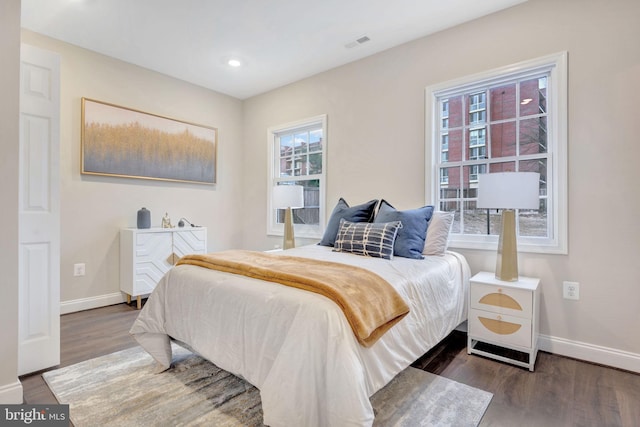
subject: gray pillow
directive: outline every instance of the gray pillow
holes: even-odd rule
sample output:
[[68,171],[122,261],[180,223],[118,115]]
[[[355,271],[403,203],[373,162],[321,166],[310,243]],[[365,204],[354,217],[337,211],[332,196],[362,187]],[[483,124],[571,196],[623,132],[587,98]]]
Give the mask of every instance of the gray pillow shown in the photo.
[[386,223],[356,223],[340,219],[340,227],[335,240],[334,251],[341,252],[348,252],[360,255],[383,258],[384,259],[392,259],[394,254],[394,244],[398,231],[402,226],[401,222],[397,221]]
[[351,207],[347,203],[343,198],[340,198],[337,204],[333,210],[329,220],[322,239],[319,243],[319,245],[333,247],[340,224],[340,220],[343,219],[353,222],[370,222],[374,219],[375,210],[378,200],[372,200],[363,204]]
[[449,235],[453,224],[455,212],[452,211],[446,212],[437,211],[433,213],[427,231],[425,245],[423,252],[424,255],[444,255],[447,249]]

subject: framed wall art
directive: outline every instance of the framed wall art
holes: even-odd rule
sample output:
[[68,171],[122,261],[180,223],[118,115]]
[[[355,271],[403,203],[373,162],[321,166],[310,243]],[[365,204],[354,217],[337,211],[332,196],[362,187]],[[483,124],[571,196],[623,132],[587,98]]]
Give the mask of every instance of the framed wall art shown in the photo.
[[111,176],[208,184],[216,184],[217,128],[186,122],[82,97],[81,166],[82,174]]

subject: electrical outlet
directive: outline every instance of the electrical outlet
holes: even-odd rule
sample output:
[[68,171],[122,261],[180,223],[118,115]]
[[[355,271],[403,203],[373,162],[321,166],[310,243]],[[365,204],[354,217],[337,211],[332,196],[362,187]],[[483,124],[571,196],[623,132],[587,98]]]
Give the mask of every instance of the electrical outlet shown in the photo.
[[85,276],[86,272],[85,267],[85,263],[76,263],[78,264],[74,264],[74,276]]
[[563,284],[563,298],[573,300],[579,300],[579,284],[578,282],[574,282],[564,281]]

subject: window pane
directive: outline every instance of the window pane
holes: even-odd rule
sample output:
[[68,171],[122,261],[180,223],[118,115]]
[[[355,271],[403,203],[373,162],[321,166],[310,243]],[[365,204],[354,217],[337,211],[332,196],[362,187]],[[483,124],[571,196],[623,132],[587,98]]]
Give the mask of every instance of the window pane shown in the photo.
[[495,121],[515,118],[517,101],[516,96],[516,84],[510,84],[493,88],[490,91],[490,103],[491,121]]
[[518,217],[519,235],[529,237],[549,237],[548,228],[548,222],[546,204],[546,200],[540,200],[540,210],[519,210]]
[[536,172],[540,174],[540,196],[547,196],[547,159],[545,158],[543,159],[537,159],[522,161],[519,162],[519,170],[525,172]]
[[[302,181],[296,181],[292,184],[304,186],[304,208],[296,209],[292,209],[292,216],[294,224],[300,224],[315,225],[319,224],[319,202],[320,198],[319,193],[319,180],[306,180]],[[284,223],[285,209],[278,209],[276,219],[277,223]]]
[[307,156],[296,156],[294,162],[294,175],[297,176],[307,175]]
[[315,154],[310,154],[308,158],[309,158],[309,166],[308,164],[309,169],[308,174],[311,175],[318,174],[322,173],[322,155],[321,153],[317,153]]
[[448,124],[450,128],[462,127],[462,115],[463,117],[462,108],[462,96],[457,96],[448,99],[449,109],[449,122]]
[[507,123],[494,124],[490,126],[491,149],[491,158],[496,158],[516,155],[516,122],[505,122]]
[[547,77],[541,77],[524,81],[520,83],[520,116],[543,114],[547,113],[546,96]]
[[449,162],[462,161],[462,138],[463,132],[461,128],[456,130],[450,130],[448,136],[448,140]]
[[503,162],[499,163],[494,163],[490,165],[490,173],[505,172],[514,172],[515,170],[515,162]]
[[439,177],[440,199],[448,199],[455,198],[459,197],[460,181],[459,167],[455,167],[451,168],[441,168],[439,173]]
[[463,168],[465,177],[463,197],[476,197],[477,185],[478,179],[478,175],[481,174],[486,173],[486,166],[488,165],[482,164],[476,165],[466,166]]
[[483,209],[476,209],[476,201],[465,201],[463,204],[464,208],[463,215],[464,225],[463,223],[464,230],[464,234],[472,234],[476,235],[481,234],[487,234],[488,224],[487,210]]
[[293,154],[292,153],[293,139],[292,135],[284,135],[279,137],[279,144],[280,156],[282,157]]
[[306,153],[308,144],[309,134],[306,132],[302,133],[299,133],[295,134],[294,139],[294,146],[295,150],[294,153],[297,154]]
[[455,212],[454,215],[454,223],[453,221],[451,232],[456,233],[460,233],[460,212],[457,201],[441,201],[439,206],[441,211],[451,212],[451,211]]
[[520,132],[519,136],[520,144],[520,155],[530,154],[547,153],[547,117],[540,117],[538,118],[525,119],[520,121]]
[[323,130],[319,129],[318,130],[314,130],[309,132],[309,152],[323,151],[322,150],[322,131]]
[[279,156],[280,158],[278,166],[279,167],[278,176],[283,177],[292,175],[292,164],[291,160],[292,150],[292,145],[293,139],[291,135],[285,135],[278,138],[278,145],[275,149],[279,151]]

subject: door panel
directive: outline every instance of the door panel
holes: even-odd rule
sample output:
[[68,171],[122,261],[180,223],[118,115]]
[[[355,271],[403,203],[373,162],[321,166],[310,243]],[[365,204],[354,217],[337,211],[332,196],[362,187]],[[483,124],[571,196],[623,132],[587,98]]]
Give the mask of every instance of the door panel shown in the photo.
[[19,352],[18,373],[21,375],[60,364],[60,213],[59,190],[59,55],[26,45],[21,46],[20,115],[19,254]]

